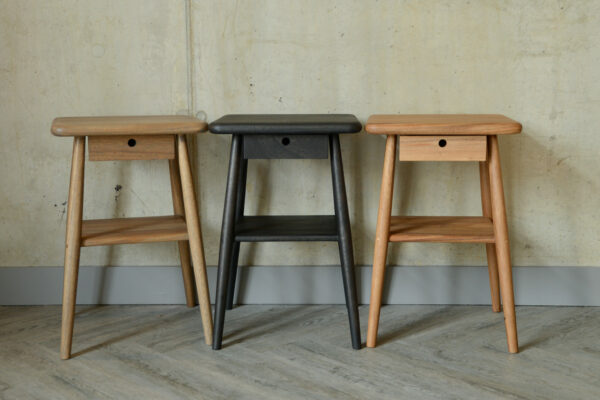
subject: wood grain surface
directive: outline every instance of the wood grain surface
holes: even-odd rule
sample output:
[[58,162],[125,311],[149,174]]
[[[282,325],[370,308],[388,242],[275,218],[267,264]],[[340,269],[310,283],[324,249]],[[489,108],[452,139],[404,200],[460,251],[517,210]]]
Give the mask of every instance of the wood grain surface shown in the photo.
[[483,135],[516,134],[521,132],[521,124],[505,116],[497,114],[413,114],[409,115],[374,115],[370,116],[365,127],[366,133],[393,135]]
[[492,215],[495,238],[496,252],[498,266],[499,280],[507,338],[509,352],[514,353],[518,353],[518,343],[512,274],[512,266],[510,256],[510,251],[504,194],[498,142],[497,136],[490,136],[488,141],[489,157],[488,165],[490,180],[491,206]]
[[485,136],[399,136],[399,161],[485,161],[487,152]]
[[[499,278],[496,253],[495,244],[491,243],[486,243],[486,252],[488,268],[490,289],[492,308],[493,312],[501,312],[499,284]],[[482,206],[482,213],[484,217],[492,219],[491,198],[488,163],[486,162],[479,162],[480,183]]]
[[74,321],[74,315],[76,300],[81,242],[84,184],[85,156],[85,137],[75,137],[73,145],[67,214],[65,248],[64,266],[62,312],[60,355],[62,359],[70,358]]
[[[59,339],[60,306],[21,307],[0,307],[0,397],[6,399],[241,399],[286,400],[329,399],[359,400],[376,398],[380,400],[480,399],[493,400],[520,399],[596,399],[599,392],[600,348],[600,307],[519,307],[522,354],[507,354],[502,316],[491,312],[487,306],[388,305],[380,310],[386,323],[381,326],[379,347],[357,351],[348,346],[348,322],[345,305],[297,306],[239,306],[227,313],[229,347],[217,353],[205,345],[198,323],[198,310],[181,306],[78,306],[74,358],[63,362],[56,356]],[[366,329],[367,306],[360,306],[362,329]]]
[[471,243],[494,243],[494,231],[491,219],[486,217],[426,216],[391,216],[389,239],[392,242],[426,242]]
[[392,205],[396,157],[397,137],[393,135],[389,135],[386,139],[386,143],[381,184],[374,250],[369,316],[369,320],[367,336],[367,347],[376,347],[378,329],[385,276],[385,271],[388,247],[389,243],[390,221]]
[[144,160],[167,159],[174,159],[175,155],[175,135],[125,135],[121,136],[92,136],[88,137],[89,161],[126,160]]
[[208,283],[206,269],[206,264],[196,196],[186,137],[185,135],[177,135],[177,157],[178,157],[182,191],[182,198],[184,205],[185,218],[193,267],[200,312],[204,334],[205,342],[208,346],[212,344],[212,338],[213,324]]
[[203,132],[207,130],[207,124],[196,118],[188,116],[170,115],[172,116],[112,116],[90,117],[62,117],[54,119],[51,126],[51,133],[57,136],[86,136],[127,135],[149,135],[172,134],[190,134]]
[[169,216],[106,219],[88,220],[83,221],[82,236],[82,246],[90,246],[152,242],[176,241],[187,240],[188,236],[185,219],[180,215]]

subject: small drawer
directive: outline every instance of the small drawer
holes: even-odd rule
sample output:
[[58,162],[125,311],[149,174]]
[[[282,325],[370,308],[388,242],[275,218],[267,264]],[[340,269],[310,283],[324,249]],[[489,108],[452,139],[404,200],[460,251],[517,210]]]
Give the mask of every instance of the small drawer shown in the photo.
[[126,160],[175,159],[175,135],[132,135],[128,136],[88,136],[89,154],[89,161]]
[[243,150],[245,159],[323,159],[328,158],[328,135],[245,135],[243,139]]
[[399,141],[399,157],[400,161],[485,161],[487,155],[486,136],[400,136]]

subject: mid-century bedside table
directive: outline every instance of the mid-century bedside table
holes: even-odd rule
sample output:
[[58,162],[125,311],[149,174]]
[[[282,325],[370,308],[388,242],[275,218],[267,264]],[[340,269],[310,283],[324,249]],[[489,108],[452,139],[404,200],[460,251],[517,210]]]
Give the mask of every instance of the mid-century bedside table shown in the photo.
[[[211,123],[209,129],[214,134],[232,134],[231,149],[224,207],[220,246],[216,297],[213,350],[221,349],[226,309],[232,308],[238,262],[240,242],[326,241],[333,241],[338,243],[345,296],[350,327],[351,341],[354,349],[360,349],[361,345],[357,295],[354,272],[354,263],[349,216],[340,146],[339,135],[359,132],[363,127],[353,114],[283,114],[237,115],[225,116]],[[334,215],[312,215],[244,216],[248,160],[257,159],[327,159],[329,155],[332,178]]]
[[[61,359],[71,358],[71,349],[79,265],[80,247],[91,246],[174,241],[178,241],[187,305],[191,307],[195,304],[194,293],[194,275],[196,284],[206,344],[212,344],[212,319],[199,219],[185,134],[196,134],[206,131],[207,124],[193,117],[181,116],[132,116],[128,117],[76,117],[58,118],[53,121],[51,131],[56,136],[74,136],[67,218],[64,269],[63,306],[61,336]],[[152,217],[82,220],[85,152],[86,136],[88,140],[90,161],[167,159],[169,164],[174,215]],[[193,275],[190,263],[190,248],[193,262]]]
[[[435,242],[486,243],[493,311],[500,312],[500,295],[501,291],[509,352],[518,353],[518,345],[510,254],[498,141],[498,135],[521,133],[521,124],[502,115],[373,115],[368,120],[365,128],[368,133],[387,135],[377,223],[367,341],[367,347],[375,347],[378,328],[388,242]],[[397,141],[399,144],[399,161],[479,161],[483,217],[419,217],[391,216],[391,210]]]

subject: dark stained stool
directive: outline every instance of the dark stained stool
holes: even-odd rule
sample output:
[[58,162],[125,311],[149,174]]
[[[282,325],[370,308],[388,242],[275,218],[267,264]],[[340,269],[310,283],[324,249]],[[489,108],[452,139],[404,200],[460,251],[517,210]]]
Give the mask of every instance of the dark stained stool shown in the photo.
[[[342,274],[353,349],[360,349],[361,344],[357,296],[354,271],[354,262],[348,209],[339,139],[339,134],[360,132],[362,126],[355,116],[347,114],[297,115],[227,115],[210,124],[209,129],[214,134],[232,134],[230,161],[226,189],[220,245],[213,341],[213,350],[221,349],[225,314],[225,310],[232,309],[240,246],[240,242],[328,241],[338,241]],[[330,155],[335,215],[244,216],[247,168],[249,159],[326,159]]]

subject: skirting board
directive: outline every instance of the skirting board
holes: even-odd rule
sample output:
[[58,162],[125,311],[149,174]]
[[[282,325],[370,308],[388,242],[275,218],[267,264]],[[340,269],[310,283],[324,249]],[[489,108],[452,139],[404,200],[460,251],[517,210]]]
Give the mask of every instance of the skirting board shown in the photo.
[[[344,304],[344,298],[340,266],[254,266],[241,269],[237,294],[237,304]],[[79,275],[78,304],[184,304],[184,299],[181,273],[178,267],[139,267],[81,267]],[[428,267],[388,267],[384,303],[391,304],[490,304],[487,267],[466,267],[432,266]],[[600,306],[600,267],[514,267],[513,271],[516,305],[528,305]],[[0,268],[0,305],[48,305],[61,303],[62,267],[42,267],[14,268]],[[359,266],[356,271],[360,304],[369,304],[371,270],[370,266]],[[216,267],[208,267],[211,296],[214,300],[216,275]]]

